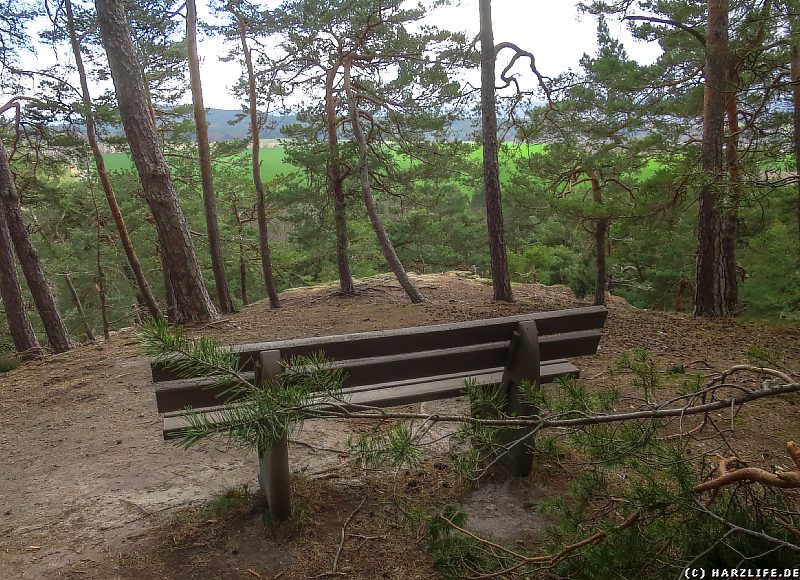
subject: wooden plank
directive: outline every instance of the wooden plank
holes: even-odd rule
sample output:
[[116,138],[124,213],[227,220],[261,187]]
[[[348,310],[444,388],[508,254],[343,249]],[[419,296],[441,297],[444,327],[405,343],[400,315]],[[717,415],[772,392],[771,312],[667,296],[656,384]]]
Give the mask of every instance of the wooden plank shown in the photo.
[[591,330],[578,331],[561,334],[545,336],[539,338],[540,361],[547,361],[591,355],[596,354],[601,338],[601,329],[593,329]]
[[[334,361],[331,366],[342,369],[346,373],[345,386],[349,387],[456,373],[470,372],[488,368],[504,366],[507,360],[509,340],[461,347],[366,358]],[[182,409],[188,406],[197,407],[212,406],[236,398],[226,393],[228,385],[212,386],[214,382],[202,378],[156,383],[156,398],[158,410],[162,413]],[[548,361],[594,354],[601,337],[599,329],[544,336],[539,341],[541,361]],[[254,375],[246,373],[248,380]]]
[[[343,391],[343,397],[350,403],[342,407],[353,409],[363,405],[382,408],[450,398],[463,395],[465,376],[446,376],[443,378],[439,377],[420,383],[387,383],[376,385],[369,389],[358,387]],[[540,375],[540,383],[549,383],[562,376],[580,377],[579,369],[567,361],[556,361],[551,363],[542,365]],[[179,412],[165,414],[163,430],[165,438],[173,438],[179,430],[186,426],[186,422]],[[497,385],[502,380],[503,368],[494,368],[472,375],[478,385]],[[196,409],[213,421],[219,418],[219,412],[213,407]]]
[[[520,321],[535,321],[541,340],[550,335],[575,332],[602,328],[607,317],[607,309],[601,305],[573,309],[526,314],[507,317],[397,329],[237,345],[229,347],[241,356],[244,370],[252,370],[258,352],[266,350],[280,350],[284,358],[321,352],[333,360],[352,359],[401,354],[425,350],[436,350],[510,340],[511,333]],[[154,382],[177,379],[176,375],[156,360],[151,365]]]

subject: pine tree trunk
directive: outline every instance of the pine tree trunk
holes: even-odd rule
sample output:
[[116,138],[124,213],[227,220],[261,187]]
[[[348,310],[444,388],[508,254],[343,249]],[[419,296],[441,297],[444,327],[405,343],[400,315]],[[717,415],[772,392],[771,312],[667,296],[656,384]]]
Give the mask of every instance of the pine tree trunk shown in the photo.
[[729,63],[728,72],[728,89],[725,96],[725,103],[728,132],[725,151],[728,174],[728,192],[722,212],[722,227],[721,231],[723,268],[725,278],[724,282],[723,305],[725,311],[731,316],[739,312],[738,297],[738,271],[735,253],[738,224],[738,211],[741,200],[742,187],[740,171],[738,150],[739,140],[739,130],[736,88],[739,84],[739,77],[737,69]]
[[247,281],[247,269],[246,262],[244,245],[240,242],[239,250],[240,254],[239,259],[240,281],[242,306],[249,304]]
[[119,235],[120,241],[141,296],[151,316],[156,319],[161,316],[159,307],[146,278],[130,237],[123,217],[119,208],[97,139],[92,103],[78,38],[76,33],[71,0],[65,0],[65,8],[71,45],[81,86],[82,98],[85,111],[84,116],[88,143],[92,152],[100,181]]
[[175,293],[172,284],[172,279],[169,268],[169,264],[159,243],[157,243],[157,252],[162,265],[162,270],[164,274],[164,297],[166,305],[167,317],[168,322],[173,323],[178,322],[178,314]]
[[176,303],[176,322],[201,322],[218,319],[218,314],[206,289],[184,216],[181,210],[166,161],[158,143],[156,129],[147,104],[142,71],[132,43],[130,30],[122,0],[96,0],[97,14],[103,44],[108,57],[123,125],[144,194],[154,219],[159,240],[167,264]]
[[497,135],[497,124],[495,94],[495,67],[496,55],[493,34],[491,10],[491,0],[480,0],[481,88],[482,131],[483,147],[483,174],[492,277],[495,300],[513,302],[513,297],[508,266],[504,234],[504,225],[499,174],[499,147]]
[[[596,218],[594,224],[594,240],[596,264],[596,279],[594,297],[594,305],[604,305],[606,302],[606,295],[608,274],[607,271],[607,251],[608,243],[607,239],[609,222],[607,218]],[[601,184],[594,171],[586,171],[591,183],[593,200],[597,206],[595,210],[599,211],[603,203]]]
[[100,310],[103,334],[105,340],[110,339],[110,326],[108,318],[108,314],[106,290],[106,278],[102,265],[101,242],[101,222],[99,208],[92,190],[90,188],[90,193],[95,213],[96,225],[96,251],[95,255],[96,263],[96,284],[100,306]]
[[247,71],[252,145],[252,173],[256,195],[256,202],[259,233],[259,245],[261,258],[263,278],[271,308],[280,308],[280,303],[274,282],[274,278],[269,244],[265,197],[261,176],[260,155],[260,142],[257,103],[257,89],[251,53],[248,46],[246,32],[246,24],[244,18],[241,14],[233,12],[237,19],[241,43]]
[[212,268],[221,311],[226,314],[235,312],[232,296],[227,282],[218,224],[215,193],[214,189],[209,138],[200,73],[199,58],[197,51],[197,17],[195,0],[186,0],[187,14],[186,20],[189,70],[200,167],[204,206]]
[[699,200],[698,240],[694,315],[712,317],[728,315],[724,296],[725,275],[722,248],[722,221],[720,203],[722,197],[724,169],[725,90],[727,71],[728,43],[728,17],[727,0],[708,0],[708,22],[706,40],[706,58],[703,126],[702,165],[705,181],[701,188]]
[[108,313],[106,289],[106,279],[104,271],[101,264],[100,253],[98,250],[97,257],[97,288],[100,305],[101,320],[104,339],[109,341],[110,335],[110,325],[108,317]]
[[800,18],[790,10],[790,21],[792,38],[791,51],[791,71],[793,106],[793,146],[795,158],[795,163],[796,173],[799,179],[796,185],[797,189],[796,210],[798,254],[800,258]]
[[7,151],[0,141],[0,210],[4,215],[7,227],[19,262],[48,337],[50,345],[54,352],[59,353],[68,350],[73,346],[51,290],[44,275],[38,254],[31,241],[24,223],[19,199],[10,166]]
[[37,358],[43,354],[26,310],[21,288],[17,274],[12,243],[3,212],[0,210],[0,297],[3,303],[10,332],[15,348],[21,359],[25,360]]
[[350,73],[351,65],[350,61],[344,61],[344,86],[349,112],[353,135],[359,151],[359,172],[363,199],[371,222],[386,260],[402,287],[413,303],[422,303],[424,299],[410,279],[398,257],[381,221],[371,191],[366,142],[361,127],[356,100],[350,84]]
[[334,202],[334,215],[335,219],[337,263],[341,292],[346,295],[355,295],[355,287],[350,270],[349,259],[349,244],[346,217],[346,205],[341,171],[337,129],[336,109],[334,100],[333,87],[339,64],[327,71],[325,106],[329,152],[328,163],[328,178],[329,190]]
[[240,283],[242,304],[243,306],[249,304],[247,277],[247,262],[245,246],[244,242],[245,238],[243,225],[243,221],[240,215],[235,198],[232,202],[232,207],[237,224],[238,232],[239,266]]
[[87,317],[80,297],[68,273],[63,274],[63,275],[74,304],[85,330],[87,339],[91,342],[95,342],[96,340],[95,336]]

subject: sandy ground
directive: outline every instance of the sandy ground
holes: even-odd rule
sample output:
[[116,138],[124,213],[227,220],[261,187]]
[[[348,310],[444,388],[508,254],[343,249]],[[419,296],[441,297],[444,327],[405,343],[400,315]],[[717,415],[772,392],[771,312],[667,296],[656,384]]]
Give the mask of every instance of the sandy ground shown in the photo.
[[[142,355],[133,329],[115,333],[110,341],[86,346],[0,375],[0,578],[310,578],[330,571],[338,550],[340,575],[355,578],[435,578],[433,563],[417,530],[400,525],[383,500],[400,497],[421,505],[457,499],[465,505],[475,529],[509,542],[544,524],[531,506],[531,501],[560,491],[562,483],[542,468],[529,481],[490,481],[470,492],[455,485],[445,463],[434,461],[415,473],[390,474],[365,471],[352,466],[344,450],[348,436],[360,425],[307,422],[290,449],[299,517],[292,529],[264,526],[255,497],[239,493],[228,511],[210,516],[205,502],[246,485],[255,490],[255,457],[212,440],[185,452],[162,441],[147,358]],[[227,343],[321,335],[489,317],[581,305],[565,288],[515,285],[516,304],[493,304],[487,283],[462,274],[415,277],[427,300],[423,305],[410,305],[392,279],[381,276],[361,282],[358,297],[340,297],[332,286],[283,292],[283,308],[272,312],[266,303],[256,303],[219,322],[193,330]],[[651,350],[659,365],[704,363],[718,369],[747,360],[749,347],[756,346],[776,352],[787,367],[800,369],[800,329],[737,321],[701,321],[682,314],[639,311],[614,298],[599,355],[579,362],[585,377],[599,385],[611,380],[604,372],[622,350],[642,346]],[[797,397],[783,397],[760,404],[739,421],[736,434],[749,458],[762,459],[781,454],[787,440],[799,437]],[[463,400],[432,403],[436,409],[464,408]],[[352,516],[341,550],[342,525]],[[446,443],[438,452],[446,462]]]

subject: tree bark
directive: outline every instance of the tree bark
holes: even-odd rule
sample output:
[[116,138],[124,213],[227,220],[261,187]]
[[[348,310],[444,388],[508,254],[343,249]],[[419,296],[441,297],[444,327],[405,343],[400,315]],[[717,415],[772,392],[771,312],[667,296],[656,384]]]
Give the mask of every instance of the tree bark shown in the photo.
[[96,0],[97,15],[103,44],[108,57],[123,125],[146,200],[152,213],[171,282],[176,302],[176,322],[201,322],[218,319],[218,314],[205,286],[189,232],[172,183],[170,172],[157,139],[156,128],[148,108],[142,72],[131,38],[130,29],[122,0]]
[[337,245],[336,243],[337,263],[341,292],[346,295],[355,295],[355,287],[350,270],[349,259],[349,244],[346,217],[346,206],[340,160],[337,130],[336,108],[334,100],[333,88],[336,75],[341,63],[337,62],[335,66],[331,66],[326,75],[326,90],[325,105],[329,153],[328,162],[328,178],[329,190],[334,202],[334,211]]
[[161,262],[164,275],[164,297],[166,305],[167,319],[169,323],[176,323],[178,320],[178,314],[175,293],[172,284],[172,278],[170,274],[169,266],[164,252],[160,245],[157,241],[157,253]]
[[7,227],[21,267],[47,334],[50,345],[54,352],[59,353],[68,350],[73,346],[51,290],[43,272],[38,254],[31,241],[23,220],[20,202],[12,174],[6,149],[0,141],[0,210],[4,215]]
[[87,318],[82,302],[69,274],[65,273],[63,275],[73,301],[73,303],[81,319],[81,321],[84,327],[87,339],[92,342],[96,341],[95,335]]
[[358,147],[359,155],[359,168],[362,196],[371,222],[386,260],[402,287],[413,303],[420,303],[425,300],[411,281],[398,257],[378,214],[377,208],[371,192],[370,178],[368,165],[366,141],[361,128],[357,104],[351,88],[350,79],[351,63],[348,59],[343,62],[344,68],[344,85],[348,106],[353,135]]
[[100,310],[103,334],[105,340],[110,339],[110,325],[108,315],[106,288],[106,278],[102,265],[101,242],[101,222],[99,208],[94,195],[94,192],[90,189],[91,198],[95,212],[96,226],[96,254],[95,252],[97,278],[96,283],[100,305]]
[[505,243],[499,171],[499,147],[497,135],[497,124],[495,94],[495,72],[496,54],[493,34],[491,10],[491,0],[479,0],[480,18],[481,70],[481,98],[483,153],[483,173],[488,233],[494,296],[495,300],[513,302],[513,298]]
[[280,301],[275,287],[267,227],[265,195],[261,177],[260,154],[260,142],[257,103],[257,88],[251,54],[247,43],[246,24],[244,17],[231,9],[238,22],[239,34],[247,71],[252,147],[252,172],[256,196],[257,215],[259,232],[259,244],[264,282],[268,296],[271,308],[280,308]]
[[87,77],[81,54],[79,41],[76,32],[71,0],[65,0],[65,9],[70,40],[81,87],[87,138],[98,173],[99,178],[120,238],[120,242],[125,253],[137,286],[150,315],[155,319],[161,316],[159,307],[146,278],[127,229],[125,222],[118,205],[113,187],[110,181],[102,153],[97,140],[95,123],[92,104]]
[[235,199],[232,203],[232,207],[238,228],[239,267],[240,282],[242,306],[249,304],[247,277],[247,264],[244,237],[243,221],[241,217]]
[[240,281],[242,305],[244,306],[249,304],[247,281],[247,269],[244,245],[240,242],[239,250],[240,254],[239,259]]
[[200,169],[205,215],[212,266],[221,312],[228,314],[236,311],[225,273],[225,263],[223,258],[219,230],[212,170],[209,138],[200,73],[199,57],[197,51],[197,16],[195,0],[187,0],[186,5],[187,9],[186,28],[189,69]]
[[708,0],[708,21],[706,39],[706,54],[702,153],[702,167],[705,180],[701,188],[699,199],[698,241],[696,267],[695,316],[713,317],[729,315],[725,302],[725,265],[722,253],[722,223],[720,203],[722,197],[724,169],[725,89],[727,73],[728,43],[728,11],[727,0]]
[[43,354],[26,310],[21,288],[17,274],[11,238],[6,223],[3,212],[0,210],[0,296],[3,302],[10,332],[15,348],[20,358],[24,360],[38,358]]
[[110,337],[110,325],[108,317],[108,312],[106,288],[106,277],[101,262],[99,249],[98,247],[97,258],[97,288],[100,305],[101,320],[104,339],[109,341]]
[[739,75],[735,65],[729,62],[728,71],[728,89],[725,95],[725,104],[728,132],[725,151],[728,174],[728,192],[722,212],[722,254],[724,277],[723,308],[730,316],[739,312],[738,299],[738,271],[735,253],[738,224],[738,211],[741,200],[742,188],[738,151],[739,139],[739,130],[736,88],[739,84]]
[[[795,167],[798,178],[800,178],[800,19],[790,8],[789,12],[791,35],[792,35],[791,50],[791,68],[790,66],[792,85],[793,109],[793,124],[794,128],[793,141],[795,160]],[[797,229],[798,255],[800,258],[800,180],[798,180],[797,187],[796,211]]]
[[[607,271],[607,251],[608,243],[607,239],[609,223],[608,219],[603,217],[599,217],[594,220],[594,242],[596,258],[596,279],[594,297],[594,305],[602,305],[606,304],[606,295],[608,274]],[[599,179],[593,171],[586,171],[591,183],[593,199],[599,210],[603,203],[602,190]]]

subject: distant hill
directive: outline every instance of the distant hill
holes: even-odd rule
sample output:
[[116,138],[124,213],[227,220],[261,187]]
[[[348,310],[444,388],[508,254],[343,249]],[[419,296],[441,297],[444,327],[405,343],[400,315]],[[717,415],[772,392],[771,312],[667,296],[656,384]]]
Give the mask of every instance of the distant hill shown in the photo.
[[[249,122],[247,117],[239,118],[242,111],[211,108],[207,112],[207,119],[209,127],[209,137],[211,141],[226,141],[234,139],[244,139],[248,138]],[[480,128],[480,122],[478,118],[464,118],[454,122],[452,128],[452,138],[463,141],[474,141]],[[270,116],[268,126],[261,131],[260,135],[261,139],[277,139],[282,138],[281,128],[296,123],[297,119],[295,115],[290,114],[281,116]],[[115,137],[120,137],[124,135],[121,127],[106,128],[106,134]],[[511,131],[503,136],[509,140],[514,140],[515,132]]]
[[[207,112],[207,120],[209,127],[209,137],[211,141],[225,141],[233,139],[244,139],[248,137],[249,127],[249,119],[245,117],[234,124],[230,124],[240,115],[242,111],[218,109],[211,108]],[[296,116],[292,115],[285,116],[269,116],[269,126],[262,130],[259,136],[263,139],[277,139],[282,137],[280,130],[284,126],[293,124],[297,122]]]
[[[212,109],[207,110],[207,119],[209,126],[209,138],[213,141],[223,141],[233,139],[243,139],[248,137],[249,120],[245,118],[231,125],[231,124],[242,112],[234,110]],[[270,116],[270,126],[261,131],[260,138],[265,139],[277,139],[283,137],[280,131],[282,127],[293,124],[297,122],[296,116],[292,115],[284,116]],[[462,119],[455,122],[453,126],[453,137],[459,140],[473,140],[474,134],[479,128],[479,119]]]

